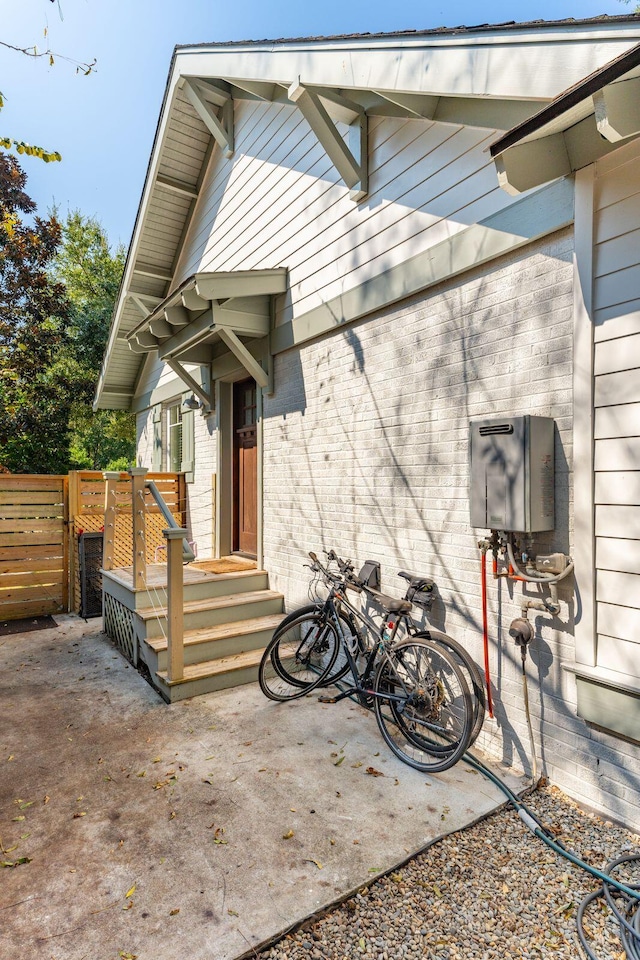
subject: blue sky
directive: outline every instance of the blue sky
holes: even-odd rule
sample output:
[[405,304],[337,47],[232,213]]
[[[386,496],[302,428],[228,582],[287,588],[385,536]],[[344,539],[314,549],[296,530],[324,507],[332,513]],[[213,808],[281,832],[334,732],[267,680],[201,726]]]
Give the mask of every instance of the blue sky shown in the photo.
[[112,242],[129,242],[153,140],[173,47],[178,43],[189,43],[419,29],[467,24],[624,14],[633,9],[616,0],[535,0],[468,2],[464,0],[396,0],[391,4],[377,0],[323,0],[319,3],[302,3],[289,0],[238,0],[234,3],[216,3],[209,0],[79,0],[0,0],[0,40],[16,45],[46,47],[80,62],[97,61],[96,70],[89,76],[76,75],[75,67],[59,58],[54,65],[0,48],[0,89],[7,103],[0,116],[0,132],[63,154],[63,162],[46,164],[34,157],[21,159],[29,178],[27,189],[43,214],[55,201],[63,215],[70,208],[99,217]]

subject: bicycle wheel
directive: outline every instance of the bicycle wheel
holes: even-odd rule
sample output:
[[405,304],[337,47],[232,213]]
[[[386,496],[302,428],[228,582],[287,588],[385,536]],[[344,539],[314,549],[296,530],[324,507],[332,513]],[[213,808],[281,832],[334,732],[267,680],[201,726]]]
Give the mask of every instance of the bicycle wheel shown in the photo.
[[383,737],[390,748],[402,761],[419,770],[432,773],[444,771],[455,764],[467,748],[472,728],[473,714],[470,692],[461,669],[444,649],[429,641],[412,638],[389,649],[378,664],[373,689],[384,698],[375,697],[374,708],[377,722]]
[[265,650],[260,663],[258,678],[261,689],[268,698],[278,701],[292,700],[305,695],[321,683],[334,665],[340,645],[340,640],[334,627],[319,616],[315,607],[312,613],[303,613],[292,619],[281,630],[276,632]]
[[412,635],[417,639],[425,639],[445,648],[446,653],[451,655],[462,671],[470,691],[472,699],[473,717],[471,733],[467,749],[475,742],[482,728],[486,712],[486,691],[484,677],[479,667],[466,650],[459,642],[439,631],[425,630]]
[[[348,644],[353,651],[357,642],[356,636],[357,630],[352,617],[340,611],[339,620],[343,643],[340,643],[336,659],[330,672],[318,685],[324,687],[334,684],[343,679],[350,669],[344,647]],[[322,604],[309,604],[294,611],[286,616],[274,632],[274,639],[298,617],[303,616],[321,615]],[[287,678],[293,685],[306,685],[297,672]],[[280,671],[286,671],[286,667],[280,662]]]

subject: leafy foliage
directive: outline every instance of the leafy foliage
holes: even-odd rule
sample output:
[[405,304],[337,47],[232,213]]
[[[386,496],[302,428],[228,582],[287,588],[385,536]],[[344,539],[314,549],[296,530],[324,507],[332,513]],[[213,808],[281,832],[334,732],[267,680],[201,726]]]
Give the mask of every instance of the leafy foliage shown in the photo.
[[78,210],[69,214],[63,226],[63,240],[55,262],[55,274],[64,284],[71,307],[71,321],[68,343],[58,358],[58,367],[73,386],[76,399],[71,412],[70,423],[71,436],[70,459],[72,467],[86,469],[116,469],[123,464],[128,465],[135,459],[135,430],[133,416],[123,411],[92,411],[91,404],[109,331],[110,321],[124,266],[125,252],[121,246],[112,253],[104,230],[95,218],[84,217]]
[[76,212],[69,215],[63,226],[55,211],[47,220],[33,215],[35,206],[24,190],[26,178],[14,157],[0,154],[0,469],[16,473],[66,473],[69,468],[115,468],[134,459],[135,449],[133,416],[119,411],[92,411],[91,404],[124,262],[124,250],[120,247],[112,255],[106,236],[99,223]]
[[49,269],[61,239],[61,227],[55,215],[45,220],[35,215],[30,222],[23,222],[23,216],[33,214],[35,205],[24,191],[26,177],[14,157],[0,154],[0,464],[12,472],[32,472],[51,473],[66,472],[68,457],[68,424],[73,397],[54,362],[68,341],[70,311],[63,284],[51,278]]

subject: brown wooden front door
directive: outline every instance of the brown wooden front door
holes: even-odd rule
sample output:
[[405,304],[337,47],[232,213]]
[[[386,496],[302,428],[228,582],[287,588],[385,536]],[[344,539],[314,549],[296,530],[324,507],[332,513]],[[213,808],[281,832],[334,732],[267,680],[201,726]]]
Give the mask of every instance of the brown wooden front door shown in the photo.
[[233,550],[257,556],[257,526],[258,522],[257,499],[257,449],[256,384],[253,378],[234,384],[233,394],[234,440],[234,503]]

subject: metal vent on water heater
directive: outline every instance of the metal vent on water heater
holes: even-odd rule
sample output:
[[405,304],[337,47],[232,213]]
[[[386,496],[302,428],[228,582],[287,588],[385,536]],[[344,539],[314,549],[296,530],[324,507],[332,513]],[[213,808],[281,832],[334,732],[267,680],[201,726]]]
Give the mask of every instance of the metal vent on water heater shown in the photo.
[[470,422],[470,509],[472,526],[492,530],[527,533],[551,530],[554,526],[554,421],[549,417],[526,416]]
[[505,434],[512,434],[514,430],[513,424],[506,424],[503,423],[494,425],[483,426],[478,429],[481,436],[487,436]]

